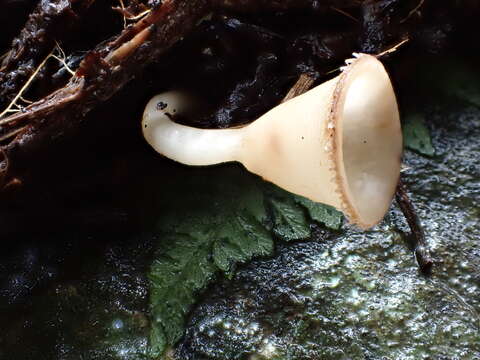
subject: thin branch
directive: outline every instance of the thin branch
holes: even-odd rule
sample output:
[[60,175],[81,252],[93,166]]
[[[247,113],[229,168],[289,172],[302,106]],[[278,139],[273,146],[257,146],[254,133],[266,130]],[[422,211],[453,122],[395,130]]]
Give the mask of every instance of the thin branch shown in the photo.
[[[36,117],[40,117],[47,114],[50,114],[55,108],[60,109],[79,98],[81,89],[85,86],[85,80],[81,77],[72,77],[69,83],[64,87],[35,102],[24,108],[19,109],[23,111],[14,110],[8,112],[14,112],[14,114],[10,115],[2,120],[0,122],[6,123],[17,122],[34,119]],[[14,105],[18,108],[17,104]]]
[[126,58],[130,55],[140,46],[145,42],[152,33],[154,26],[152,25],[144,29],[136,35],[129,41],[128,41],[115,50],[110,53],[105,59],[105,61],[111,64],[118,64],[122,59]]
[[125,6],[123,0],[119,0],[122,11],[123,21],[123,27],[126,28],[127,26],[127,20],[125,14]]
[[[378,54],[374,55],[375,56],[378,58],[380,58],[386,55],[394,52],[398,50],[398,48],[399,48],[410,40],[408,37],[384,51]],[[342,70],[343,66],[339,66],[339,67],[333,69],[327,72],[326,71],[326,75]],[[352,53],[355,54],[355,53],[356,52]]]
[[53,54],[50,56],[55,59],[61,63],[69,73],[73,76],[75,75],[75,71],[72,70],[68,65],[65,60]]
[[1,55],[0,58],[0,62],[3,61],[4,57],[5,59],[6,57],[9,53],[8,50],[7,52]]
[[413,9],[412,9],[406,17],[400,21],[400,24],[404,23],[407,20],[416,12],[422,7],[425,1],[426,0],[420,0],[419,4]]
[[[1,114],[0,112],[0,118],[9,113],[15,113],[21,111],[24,107],[17,104],[18,99],[30,105],[34,103],[33,101],[27,100],[23,98],[23,93],[27,91],[32,82],[44,66],[50,57],[54,58],[62,64],[69,73],[74,77],[75,73],[68,65],[65,60],[66,56],[63,50],[55,40],[56,46],[47,56],[40,64],[7,107]],[[0,120],[0,126],[11,122],[16,119],[5,118],[7,119]],[[54,54],[57,49],[61,57]],[[14,109],[15,106],[18,109]]]
[[62,48],[61,47],[57,40],[55,40],[55,43],[60,55],[63,59],[66,59],[66,55]]
[[405,186],[401,179],[400,179],[397,187],[396,200],[406,219],[411,231],[411,239],[413,249],[416,259],[421,271],[426,274],[430,273],[433,263],[433,261],[430,256],[423,229],[421,226],[418,216],[409,197]]
[[123,31],[116,39],[106,45],[111,49],[115,49],[124,44],[133,38],[139,33],[150,26],[156,23],[163,17],[165,13],[169,13],[175,8],[176,4],[174,0],[168,0],[163,2],[158,6],[151,11],[144,17],[139,20],[134,24],[128,28]]
[[56,39],[60,41],[68,39],[72,32],[79,27],[83,18],[95,0],[51,0],[47,1],[37,1],[37,5],[34,9],[24,27],[18,35],[12,42],[6,57],[0,64],[0,111],[6,107],[8,103],[19,91],[48,53],[54,48]]
[[124,4],[123,0],[119,0],[120,4],[120,7],[114,7],[113,9],[121,14],[123,18],[124,28],[124,29],[128,26],[128,21],[136,21],[142,18],[148,14],[152,11],[152,8],[148,8],[145,6],[142,7],[147,10],[142,11],[136,15],[130,12],[130,10],[126,7],[125,6],[125,2]]
[[16,135],[27,128],[27,126],[25,126],[20,128],[19,128],[12,131],[11,132],[4,135],[0,136],[0,142],[4,142],[3,141],[15,136]]
[[291,99],[304,93],[310,89],[314,82],[313,78],[307,74],[303,73],[304,74],[301,74],[297,81],[292,87],[284,98],[281,102],[285,102]]
[[127,21],[128,20],[134,21],[140,19],[151,12],[152,10],[153,9],[150,9],[146,10],[135,16],[131,17],[127,17]]
[[[33,73],[22,87],[20,90],[10,103],[5,110],[0,113],[0,118],[4,116],[6,114],[10,112],[11,112],[12,108],[23,94],[26,91],[37,75],[44,66],[47,61],[53,54],[55,50],[55,47],[44,59],[35,70]],[[9,118],[1,120],[0,121],[0,125],[3,125],[9,123]]]
[[392,53],[398,50],[399,46],[400,47],[409,41],[409,39],[408,37],[402,40],[398,43],[384,51],[376,55],[377,58],[379,58],[391,53]]
[[25,98],[21,96],[19,99],[24,102],[28,104],[32,104],[33,102],[33,101],[25,99]]
[[67,57],[65,53],[58,42],[56,41],[55,40],[56,48],[58,49],[60,57],[55,56],[57,55],[52,55],[52,57],[53,57],[63,64],[63,65],[68,72],[73,76],[75,75],[75,71],[74,71],[70,68],[66,62],[66,59]]
[[356,18],[350,14],[345,11],[340,9],[333,6],[330,7],[330,8],[335,11],[349,18],[357,23],[360,23],[360,21]]

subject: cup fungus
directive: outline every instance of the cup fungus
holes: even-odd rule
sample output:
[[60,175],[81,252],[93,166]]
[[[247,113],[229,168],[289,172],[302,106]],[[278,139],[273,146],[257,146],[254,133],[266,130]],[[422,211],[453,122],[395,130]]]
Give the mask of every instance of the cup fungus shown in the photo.
[[247,126],[233,129],[199,129],[174,123],[169,115],[178,113],[192,115],[191,100],[185,93],[174,91],[166,92],[152,98],[147,105],[143,116],[142,127],[145,139],[158,152],[169,158],[188,165],[209,165],[231,161],[241,162],[248,170],[289,191],[332,206],[342,211],[352,223],[364,229],[370,228],[381,220],[389,208],[399,178],[402,152],[402,136],[396,99],[389,77],[382,64],[373,56],[362,54],[354,54],[356,58],[348,60],[340,75],[299,96],[277,106]]

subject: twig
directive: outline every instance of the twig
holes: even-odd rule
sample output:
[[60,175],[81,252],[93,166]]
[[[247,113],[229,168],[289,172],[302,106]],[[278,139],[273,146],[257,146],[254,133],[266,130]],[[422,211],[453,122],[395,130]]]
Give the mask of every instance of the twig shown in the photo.
[[75,75],[75,73],[68,65],[65,60],[57,56],[52,54],[51,57],[55,59],[61,63],[69,73],[73,76]]
[[16,135],[25,129],[28,126],[25,126],[14,130],[9,133],[6,134],[2,136],[0,136],[0,142],[4,142],[3,141],[8,139]]
[[340,9],[333,6],[330,7],[330,8],[335,11],[349,18],[358,23],[359,23],[359,20],[350,14],[345,11]]
[[409,41],[409,39],[408,37],[402,40],[398,43],[384,51],[376,55],[377,58],[379,58],[391,53],[392,53],[398,50],[398,48],[402,46],[404,44]]
[[123,0],[119,0],[122,11],[123,21],[123,27],[126,28],[127,26],[127,20],[125,14],[125,6]]
[[307,74],[303,73],[304,74],[301,74],[297,81],[292,87],[284,98],[281,102],[285,102],[291,99],[304,93],[310,89],[314,82],[313,78]]
[[396,200],[406,219],[411,231],[411,243],[416,259],[421,271],[426,274],[430,274],[433,263],[429,253],[428,246],[425,240],[425,236],[418,217],[411,201],[407,194],[407,189],[400,178],[397,188],[396,195]]
[[[6,108],[5,110],[0,113],[0,118],[11,111],[13,106],[15,106],[17,101],[21,98],[23,94],[28,88],[37,75],[44,66],[48,59],[52,56],[54,51],[55,51],[55,47],[44,59],[29,78]],[[0,120],[0,125],[3,125],[9,123],[9,118],[5,118],[7,119]]]
[[135,16],[129,17],[127,17],[127,21],[128,20],[134,21],[139,19],[143,17],[152,11],[152,9],[147,9],[149,10],[146,10],[142,12]]
[[142,11],[136,15],[132,14],[125,6],[123,0],[119,0],[120,4],[120,7],[115,7],[112,9],[122,14],[124,25],[124,30],[127,26],[127,21],[135,21],[140,19],[151,12],[153,8],[149,8],[143,7],[147,9],[143,11]]
[[175,7],[177,3],[173,0],[168,0],[161,3],[161,5],[157,6],[144,17],[139,20],[132,26],[122,32],[116,39],[111,42],[107,44],[107,47],[113,50],[124,44],[133,38],[139,33],[150,26],[156,23],[163,18],[164,14],[171,12]]
[[[75,73],[68,65],[65,60],[66,56],[63,50],[55,40],[56,46],[45,58],[39,65],[32,74],[20,90],[6,108],[0,114],[0,118],[4,116],[5,114],[20,111],[22,107],[17,104],[18,99],[28,104],[32,104],[34,102],[23,99],[23,94],[29,87],[35,78],[44,66],[50,57],[54,58],[62,64],[69,73],[73,76]],[[0,126],[11,122],[9,118],[0,120]],[[57,49],[61,57],[54,54]],[[18,109],[13,109],[14,105]]]
[[66,62],[66,58],[67,58],[65,53],[58,42],[56,41],[55,40],[56,48],[58,49],[60,56],[60,57],[53,55],[51,56],[53,57],[59,61],[72,76],[76,75],[75,74],[75,71],[74,71],[70,68]]
[[[398,48],[410,40],[409,38],[405,38],[398,43],[384,51],[378,54],[374,55],[375,56],[378,58],[382,57],[386,55],[394,52],[398,50]],[[342,70],[343,66],[341,66],[336,68],[335,68],[327,72],[326,71],[326,75]],[[356,52],[352,53],[355,54],[355,53]]]
[[412,9],[406,17],[400,21],[400,24],[404,23],[407,20],[416,12],[417,12],[422,5],[423,5],[425,0],[420,0],[419,4],[413,9]]
[[37,1],[37,5],[34,9],[24,27],[13,41],[5,59],[0,63],[0,111],[4,109],[10,101],[19,91],[48,53],[55,45],[55,40],[65,41],[82,22],[84,16],[95,0],[50,0],[48,1]]
[[105,62],[116,65],[123,59],[128,57],[130,55],[140,46],[145,42],[152,33],[155,25],[149,25],[151,26],[146,28],[133,37],[130,41],[128,41],[115,50],[105,57]]
[[25,99],[25,98],[21,96],[19,99],[27,104],[32,104],[33,102],[33,101]]

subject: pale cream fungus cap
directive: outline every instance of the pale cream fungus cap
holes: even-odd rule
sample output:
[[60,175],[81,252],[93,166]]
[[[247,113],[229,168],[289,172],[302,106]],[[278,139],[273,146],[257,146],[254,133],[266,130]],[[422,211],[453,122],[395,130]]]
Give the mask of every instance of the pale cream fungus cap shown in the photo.
[[329,137],[333,135],[333,145],[337,150],[333,155],[333,161],[337,170],[337,182],[343,199],[342,210],[352,223],[358,224],[361,228],[368,228],[379,222],[388,210],[395,193],[400,173],[403,145],[398,106],[391,82],[382,64],[373,56],[362,55],[340,76],[332,105],[330,120],[336,122],[336,127],[330,131]]
[[169,114],[180,113],[195,116],[191,105],[193,100],[183,92],[171,91],[156,96],[147,104],[142,121],[143,133],[148,143],[157,151],[165,156],[188,165],[208,165],[231,161],[239,161],[249,170],[291,192],[335,207],[343,212],[350,222],[366,229],[381,221],[388,209],[394,195],[399,176],[402,152],[402,139],[397,102],[390,80],[382,64],[373,56],[360,54],[354,59],[349,59],[340,75],[291,100],[277,106],[249,125],[235,129],[198,129],[178,124],[171,120]]

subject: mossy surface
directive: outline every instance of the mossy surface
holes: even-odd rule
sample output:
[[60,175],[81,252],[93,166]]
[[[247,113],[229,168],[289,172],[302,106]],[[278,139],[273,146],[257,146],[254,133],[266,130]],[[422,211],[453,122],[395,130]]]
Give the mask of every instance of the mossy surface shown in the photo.
[[436,105],[426,110],[426,117],[431,130],[435,155],[429,158],[408,150],[405,161],[409,168],[404,175],[416,208],[421,219],[435,262],[432,277],[420,275],[412,253],[403,241],[407,228],[399,210],[393,207],[386,220],[372,231],[366,232],[346,230],[333,234],[318,229],[310,241],[281,247],[274,259],[256,261],[241,269],[234,279],[216,285],[193,312],[187,332],[177,351],[180,359],[472,359],[480,357],[480,242],[480,165],[480,109],[465,103]]
[[[137,360],[146,358],[148,346],[149,323],[147,294],[148,282],[145,275],[149,263],[150,245],[139,237],[120,242],[112,241],[99,235],[95,237],[82,234],[69,237],[36,238],[34,242],[26,241],[12,252],[7,260],[2,261],[0,284],[0,317],[3,321],[0,339],[0,360],[26,359],[90,359],[94,360],[121,359]],[[123,235],[116,233],[115,238],[119,239]]]

